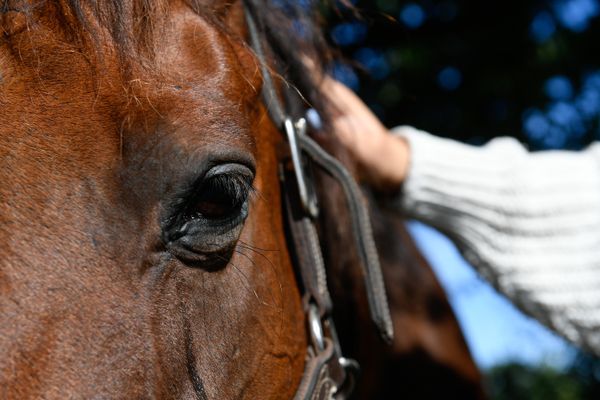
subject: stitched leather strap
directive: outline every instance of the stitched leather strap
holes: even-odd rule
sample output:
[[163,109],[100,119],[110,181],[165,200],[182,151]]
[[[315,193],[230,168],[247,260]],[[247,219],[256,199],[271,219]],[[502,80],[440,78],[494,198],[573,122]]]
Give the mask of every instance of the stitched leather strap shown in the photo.
[[342,186],[350,213],[352,230],[355,242],[364,272],[365,286],[370,309],[371,317],[383,338],[390,344],[393,339],[393,326],[378,255],[373,236],[373,232],[367,207],[359,187],[347,170],[334,158],[326,152],[308,136],[301,135],[297,138],[300,146],[312,160],[323,170],[334,178]]
[[[350,211],[353,235],[357,246],[364,272],[365,283],[371,316],[382,337],[386,342],[391,343],[393,336],[393,327],[377,252],[374,242],[368,211],[357,184],[347,170],[316,143],[306,136],[299,134],[296,139],[304,151],[324,170],[339,181],[343,188]],[[286,118],[285,112],[274,85],[271,72],[266,64],[266,57],[260,35],[250,6],[246,3],[246,18],[250,35],[250,42],[258,58],[263,76],[263,82],[262,95],[270,116],[275,124],[283,131]]]
[[327,317],[331,312],[332,305],[328,289],[326,272],[318,237],[313,221],[304,212],[298,200],[298,191],[291,170],[287,169],[282,172],[282,178],[284,205],[287,221],[287,225],[293,245],[291,251],[296,261],[296,266],[300,269],[300,273],[306,298],[305,303],[312,301],[316,304],[321,317]]
[[263,78],[262,96],[270,116],[276,126],[286,133],[293,167],[283,159],[281,165],[282,189],[288,230],[293,244],[292,252],[303,283],[305,310],[307,314],[307,326],[311,340],[307,352],[305,371],[295,399],[300,400],[323,400],[344,399],[348,390],[348,382],[352,383],[351,372],[357,369],[357,362],[343,357],[331,315],[331,299],[327,286],[327,276],[315,222],[318,208],[311,189],[309,159],[341,184],[351,216],[352,231],[362,263],[370,311],[373,320],[385,341],[392,342],[393,328],[377,252],[375,246],[368,212],[360,190],[350,174],[340,163],[304,134],[305,120],[293,121],[287,114],[273,82],[271,72],[266,64],[267,59],[255,17],[251,4],[245,1],[245,11],[251,43],[259,62]]

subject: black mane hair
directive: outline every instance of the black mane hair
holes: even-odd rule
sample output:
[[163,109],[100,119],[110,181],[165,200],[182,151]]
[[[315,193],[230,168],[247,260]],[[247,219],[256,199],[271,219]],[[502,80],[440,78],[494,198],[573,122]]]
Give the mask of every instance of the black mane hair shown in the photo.
[[318,0],[308,0],[308,7],[306,1],[288,0],[245,0],[246,5],[253,10],[253,14],[259,19],[258,24],[263,29],[279,70],[287,80],[299,90],[312,107],[318,109],[327,123],[327,107],[318,90],[319,76],[315,76],[315,72],[308,69],[303,58],[307,57],[314,61],[318,70],[325,71],[325,67],[331,59],[332,54],[323,33],[319,19],[318,6]]

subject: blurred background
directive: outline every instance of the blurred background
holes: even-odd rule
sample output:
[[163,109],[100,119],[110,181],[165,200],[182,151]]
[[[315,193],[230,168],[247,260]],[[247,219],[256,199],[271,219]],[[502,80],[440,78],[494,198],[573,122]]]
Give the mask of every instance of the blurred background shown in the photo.
[[[330,69],[333,75],[356,91],[388,127],[410,124],[435,134],[479,145],[496,136],[515,136],[534,150],[566,149],[577,150],[600,137],[600,0],[432,0],[412,1],[390,0],[355,0],[350,8],[340,1],[334,9],[326,11],[329,38],[342,54]],[[600,399],[600,361],[571,346],[534,321],[524,316],[477,276],[447,239],[434,230],[416,222],[409,222],[409,228],[445,286],[475,359],[486,376],[487,385],[492,399]]]

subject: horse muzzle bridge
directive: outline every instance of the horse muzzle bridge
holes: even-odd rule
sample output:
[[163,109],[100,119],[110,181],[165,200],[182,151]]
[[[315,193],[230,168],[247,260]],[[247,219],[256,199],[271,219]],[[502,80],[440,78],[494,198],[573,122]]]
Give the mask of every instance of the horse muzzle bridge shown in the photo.
[[327,285],[327,277],[315,221],[319,212],[317,199],[311,176],[313,164],[340,183],[344,193],[351,218],[352,233],[361,261],[371,317],[385,341],[391,342],[393,338],[393,328],[377,252],[374,241],[368,212],[358,186],[348,171],[306,134],[306,121],[302,118],[294,119],[287,113],[278,95],[269,70],[261,36],[252,7],[246,3],[245,12],[250,38],[250,43],[259,61],[264,82],[262,96],[272,121],[285,135],[289,148],[289,158],[281,163],[282,194],[286,211],[288,228],[293,245],[291,250],[304,286],[303,302],[306,314],[306,321],[310,339],[304,373],[295,396],[295,400],[313,400],[344,399],[349,396],[359,367],[357,362],[343,356],[332,316],[332,302]]

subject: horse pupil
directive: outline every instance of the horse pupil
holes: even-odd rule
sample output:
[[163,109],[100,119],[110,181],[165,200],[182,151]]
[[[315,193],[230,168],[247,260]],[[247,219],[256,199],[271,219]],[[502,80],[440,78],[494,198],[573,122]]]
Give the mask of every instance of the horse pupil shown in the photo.
[[232,209],[233,208],[231,204],[226,204],[209,200],[205,200],[200,202],[197,206],[197,212],[206,217],[213,218],[223,217],[229,214]]
[[236,202],[226,193],[221,190],[211,190],[200,198],[195,207],[195,211],[202,216],[209,218],[221,218],[230,215],[236,207]]

